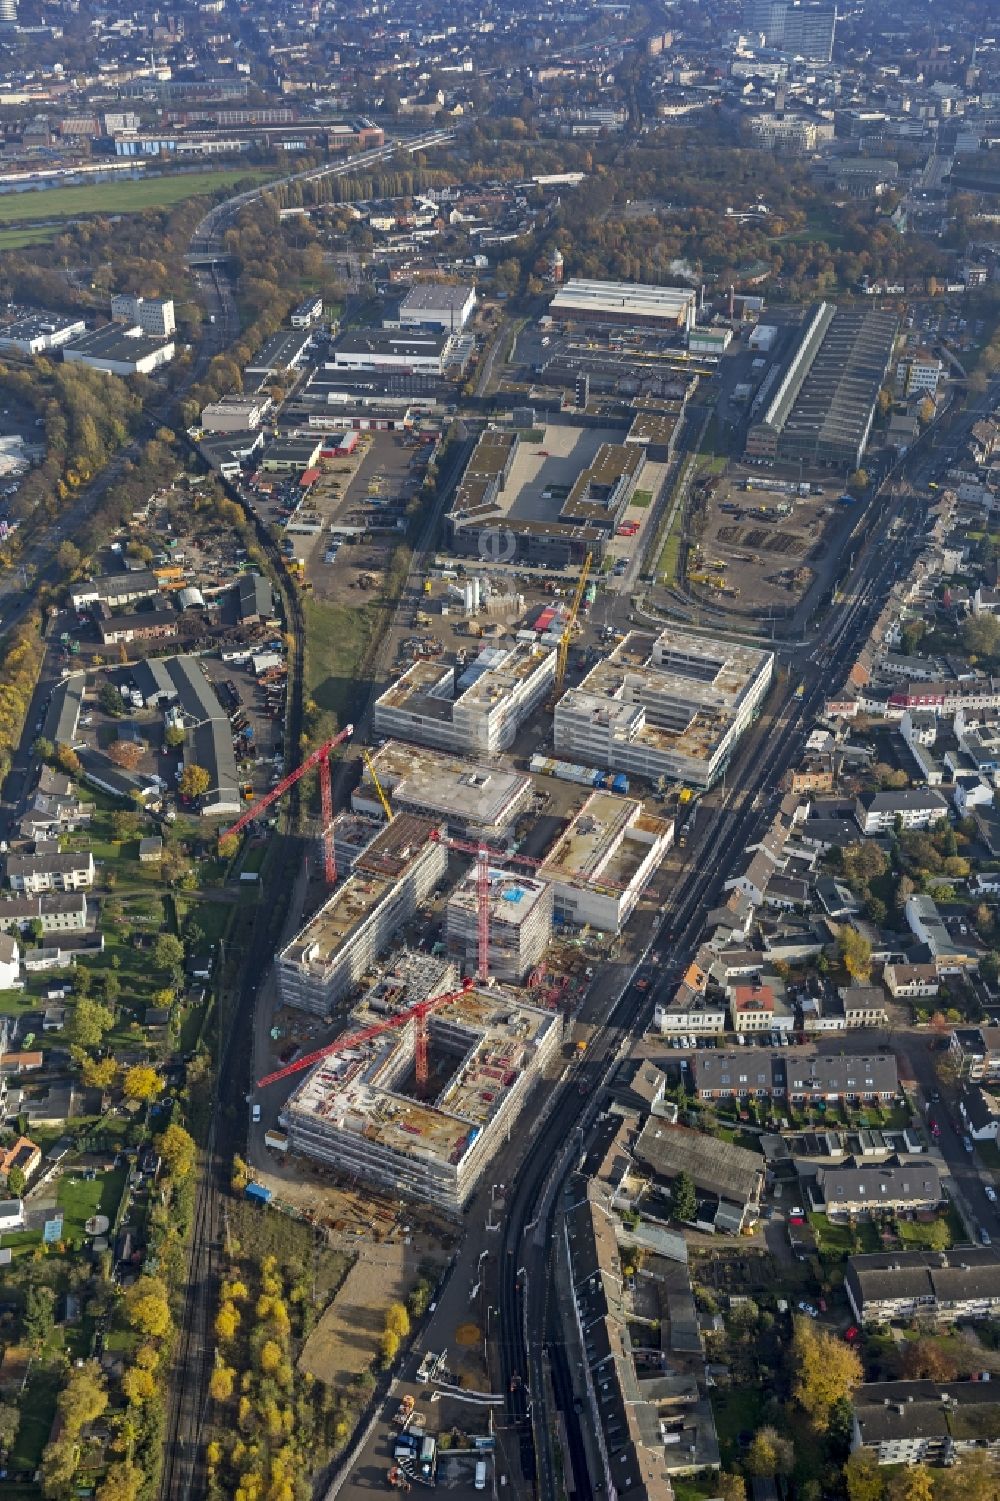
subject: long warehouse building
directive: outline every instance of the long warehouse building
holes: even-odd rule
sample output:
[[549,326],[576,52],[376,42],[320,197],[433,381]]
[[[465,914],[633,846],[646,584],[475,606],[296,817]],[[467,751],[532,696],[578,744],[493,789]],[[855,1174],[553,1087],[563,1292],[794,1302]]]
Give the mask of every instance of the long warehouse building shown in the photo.
[[802,336],[760,420],[750,427],[745,447],[748,457],[778,458],[846,471],[858,468],[869,440],[879,393],[889,368],[898,325],[894,313],[837,308],[831,303],[820,303],[804,322]]
[[698,294],[696,289],[578,278],[572,278],[559,288],[549,304],[549,314],[554,318],[571,322],[587,321],[599,324],[674,329],[690,329],[695,323]]

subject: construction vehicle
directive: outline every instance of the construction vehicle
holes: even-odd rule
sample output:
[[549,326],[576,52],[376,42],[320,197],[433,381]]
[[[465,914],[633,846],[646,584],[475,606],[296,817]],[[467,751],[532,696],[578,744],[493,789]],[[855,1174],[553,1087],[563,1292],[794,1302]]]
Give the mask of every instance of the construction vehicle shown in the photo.
[[423,581],[423,591],[425,595],[430,595],[432,591],[432,580],[428,578]]
[[404,1472],[399,1465],[395,1464],[390,1467],[387,1473],[387,1480],[390,1487],[401,1490],[408,1493],[412,1487]]
[[320,788],[323,832],[324,870],[327,884],[332,887],[336,881],[336,867],[332,826],[333,814],[330,756],[333,750],[353,734],[353,725],[348,725],[339,734],[318,747],[293,771],[284,777],[234,824],[220,834],[220,841],[239,834],[315,766],[318,770]]
[[415,1399],[412,1394],[405,1394],[394,1416],[394,1423],[405,1429],[409,1424],[414,1412],[415,1404]]
[[393,816],[390,804],[378,777],[367,748],[362,747],[362,754],[363,760],[387,820],[391,822]]

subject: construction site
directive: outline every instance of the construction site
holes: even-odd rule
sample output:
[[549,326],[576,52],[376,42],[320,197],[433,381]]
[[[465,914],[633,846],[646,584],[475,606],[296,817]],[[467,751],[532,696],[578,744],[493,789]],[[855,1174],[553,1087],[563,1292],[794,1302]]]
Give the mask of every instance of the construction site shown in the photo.
[[459,1213],[492,1156],[500,1138],[517,1117],[534,1082],[560,1048],[563,1024],[557,1013],[527,1004],[503,989],[455,988],[455,968],[445,961],[406,952],[367,992],[352,1012],[348,1032],[325,1053],[287,1101],[280,1116],[291,1151],[436,1207],[450,1216]]

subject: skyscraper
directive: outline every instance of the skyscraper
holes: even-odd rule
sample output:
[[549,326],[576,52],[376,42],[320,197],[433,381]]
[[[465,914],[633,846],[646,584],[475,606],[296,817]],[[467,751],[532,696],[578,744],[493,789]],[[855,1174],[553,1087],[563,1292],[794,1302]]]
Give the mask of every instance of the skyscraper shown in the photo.
[[18,0],[0,0],[0,24],[5,25],[16,25],[18,18]]
[[781,46],[783,51],[801,56],[811,61],[830,62],[832,55],[837,15],[835,4],[790,5],[786,8],[783,40]]

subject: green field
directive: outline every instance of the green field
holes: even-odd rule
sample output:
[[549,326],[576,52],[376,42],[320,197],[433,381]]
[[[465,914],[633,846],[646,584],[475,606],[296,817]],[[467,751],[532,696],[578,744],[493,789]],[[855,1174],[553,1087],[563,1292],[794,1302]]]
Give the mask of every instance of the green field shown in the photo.
[[59,225],[40,224],[33,228],[20,228],[0,230],[0,250],[16,250],[31,245],[51,242],[61,230]]
[[84,1235],[86,1221],[99,1212],[113,1222],[125,1183],[125,1171],[100,1173],[90,1182],[67,1173],[60,1179],[57,1194],[58,1205],[64,1216],[64,1238],[80,1240]]
[[[205,194],[243,182],[262,183],[274,174],[242,168],[222,171],[181,174],[95,183],[82,186],[49,189],[0,196],[0,224],[26,223],[35,220],[72,219],[100,214],[141,212],[147,209],[168,207],[196,195]],[[58,226],[46,226],[46,236],[58,234]],[[4,240],[4,248],[16,248]]]

